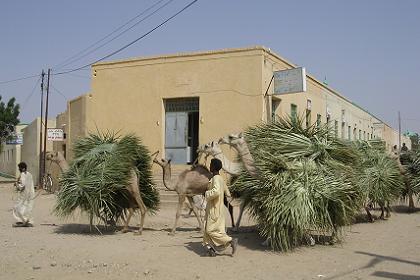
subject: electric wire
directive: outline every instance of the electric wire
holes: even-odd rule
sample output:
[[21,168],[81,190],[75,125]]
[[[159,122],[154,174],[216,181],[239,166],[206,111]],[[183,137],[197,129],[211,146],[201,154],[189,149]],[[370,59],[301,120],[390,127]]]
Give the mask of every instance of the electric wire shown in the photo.
[[134,44],[152,33],[156,30],[163,26],[171,20],[186,10],[198,1],[199,0],[194,0],[185,6],[180,10],[165,20],[161,23],[142,35],[129,43],[120,48],[105,56],[92,62],[74,69],[66,71],[56,73],[53,75],[61,75],[77,71],[83,69],[110,57],[120,52]]
[[2,81],[0,81],[0,84],[5,84],[14,82],[28,79],[34,78],[39,76],[39,74],[35,75],[32,75],[23,77],[10,80]]
[[[119,31],[133,21],[143,15],[147,12],[152,9],[159,4],[165,0],[161,0],[156,3],[144,11],[128,21],[128,22],[113,31],[112,32],[81,51],[53,68],[57,70],[62,68],[75,62],[85,57],[106,45],[118,38],[142,22],[149,18],[168,5],[175,0],[170,0],[168,1],[148,15],[136,22],[128,28],[117,34],[117,35],[106,41],[105,40],[110,37],[114,34]],[[104,41],[106,42],[89,51],[87,50]],[[87,52],[84,54],[82,53]]]
[[39,81],[40,83],[41,77],[41,75],[36,82],[31,92],[30,93],[25,99],[21,106],[21,110],[22,112],[24,108],[26,108],[27,103],[30,99],[34,93],[36,88],[37,88]]

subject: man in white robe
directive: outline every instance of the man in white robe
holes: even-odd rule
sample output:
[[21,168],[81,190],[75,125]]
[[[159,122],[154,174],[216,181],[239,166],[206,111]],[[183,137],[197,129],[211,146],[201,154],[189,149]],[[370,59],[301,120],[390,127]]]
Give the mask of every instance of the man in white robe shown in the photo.
[[34,203],[35,193],[33,179],[31,173],[27,171],[27,167],[26,163],[22,162],[18,164],[18,166],[20,173],[18,180],[15,185],[18,192],[18,197],[15,205],[13,209],[13,215],[17,222],[12,226],[17,227],[25,227],[32,226],[33,221],[32,218],[32,211]]

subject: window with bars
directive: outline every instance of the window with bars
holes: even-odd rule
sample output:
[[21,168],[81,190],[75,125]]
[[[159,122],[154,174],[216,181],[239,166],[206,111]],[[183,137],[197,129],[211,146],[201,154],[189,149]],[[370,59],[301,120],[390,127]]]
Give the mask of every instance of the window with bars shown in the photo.
[[321,114],[317,114],[317,122],[316,120],[317,127],[320,127],[321,125]]
[[174,99],[166,99],[165,102],[165,111],[168,112],[198,112],[199,110],[199,98],[178,98]]
[[335,120],[334,125],[335,136],[338,137],[338,122],[339,121]]
[[293,121],[297,121],[297,105],[293,104],[291,104],[291,120]]

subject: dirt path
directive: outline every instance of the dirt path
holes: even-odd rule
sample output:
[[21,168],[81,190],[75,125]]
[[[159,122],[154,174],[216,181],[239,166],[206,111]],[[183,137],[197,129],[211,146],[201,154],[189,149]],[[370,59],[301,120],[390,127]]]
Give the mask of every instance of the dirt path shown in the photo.
[[[291,253],[274,253],[259,245],[262,241],[255,232],[237,234],[239,245],[238,255],[232,258],[228,255],[212,258],[203,256],[204,251],[201,245],[201,235],[195,228],[197,224],[195,218],[184,219],[176,236],[169,236],[167,230],[173,224],[175,209],[163,209],[155,216],[147,216],[145,226],[146,228],[142,236],[135,236],[131,233],[126,234],[107,232],[102,235],[96,233],[90,234],[87,219],[78,217],[68,221],[63,221],[50,214],[55,199],[53,195],[41,195],[36,200],[34,213],[36,225],[32,228],[12,228],[13,219],[11,211],[13,194],[11,184],[1,184],[0,189],[0,279],[225,279],[411,279],[420,279],[420,212],[412,214],[394,213],[390,220],[377,222],[373,224],[356,224],[347,230],[345,241],[341,244],[332,246],[303,247]],[[138,222],[134,219],[132,225]]]

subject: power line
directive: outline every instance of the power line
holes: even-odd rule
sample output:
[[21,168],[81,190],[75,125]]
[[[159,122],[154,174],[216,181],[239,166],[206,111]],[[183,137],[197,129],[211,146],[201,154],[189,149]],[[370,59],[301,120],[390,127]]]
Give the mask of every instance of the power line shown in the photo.
[[23,112],[23,110],[26,106],[27,103],[30,99],[34,93],[40,80],[41,80],[41,75],[36,82],[32,90],[28,96],[26,98],[22,104],[21,108],[22,110]]
[[67,71],[57,73],[54,75],[60,75],[69,73],[77,71],[92,65],[110,57],[120,52],[139,41],[147,36],[164,25],[190,7],[198,1],[199,0],[194,0],[180,10],[152,29],[145,33],[141,36],[117,50],[105,56],[90,63],[74,69]]
[[55,92],[59,93],[62,97],[64,97],[65,100],[68,101],[68,98],[59,90],[51,84],[50,86],[55,90]]
[[35,75],[27,76],[24,77],[13,79],[12,80],[0,81],[0,84],[5,84],[14,82],[28,79],[34,78],[39,76],[39,74]]
[[170,0],[162,6],[160,7],[151,14],[142,19],[134,24],[130,27],[104,43],[98,47],[81,56],[80,55],[96,45],[102,42],[114,34],[122,29],[133,21],[135,20],[165,0],[160,0],[130,20],[107,35],[76,54],[72,56],[56,66],[54,68],[58,69],[62,68],[79,60],[93,52],[109,43],[122,35],[133,28],[137,25],[145,20],[167,5],[174,0]]

